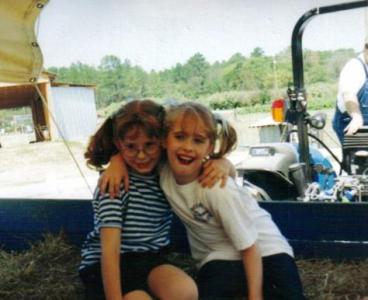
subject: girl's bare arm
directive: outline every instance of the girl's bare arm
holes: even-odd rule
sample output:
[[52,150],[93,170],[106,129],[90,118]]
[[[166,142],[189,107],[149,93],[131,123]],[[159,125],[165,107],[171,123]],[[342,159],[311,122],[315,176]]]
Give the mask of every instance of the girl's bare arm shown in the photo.
[[208,187],[210,188],[214,186],[218,181],[221,181],[221,187],[224,187],[226,184],[228,176],[235,178],[236,176],[236,170],[233,164],[229,160],[225,158],[220,159],[211,159],[204,163],[202,172],[198,179],[199,183],[204,187]]
[[248,298],[246,299],[253,300],[262,300],[263,298],[262,286],[263,278],[263,274],[262,259],[257,246],[255,244],[250,247],[246,249],[241,252],[242,258],[247,280],[248,292]]
[[[110,162],[107,168],[101,175],[98,184],[101,193],[109,192],[111,198],[116,197],[119,193],[121,184],[123,183],[125,191],[128,191],[129,187],[129,180],[128,171],[124,162],[119,153],[111,157]],[[234,166],[228,159],[223,158],[221,159],[213,159],[204,163],[202,173],[198,180],[202,186],[211,188],[219,181],[221,181],[221,186],[224,187],[226,183],[228,176],[235,178],[236,171]]]
[[121,230],[118,228],[100,228],[101,240],[101,245],[102,249],[101,262],[102,273],[103,283],[105,294],[107,300],[123,300],[121,285],[120,262],[120,248]]

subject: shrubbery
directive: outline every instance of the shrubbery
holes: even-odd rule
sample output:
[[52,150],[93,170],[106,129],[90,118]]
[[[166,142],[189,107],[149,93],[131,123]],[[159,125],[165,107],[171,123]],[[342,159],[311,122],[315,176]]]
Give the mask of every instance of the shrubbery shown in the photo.
[[307,91],[308,108],[311,109],[316,110],[328,108],[332,108],[335,106],[336,102],[337,87],[337,83],[332,84],[330,83],[317,83],[306,87]]
[[216,93],[209,96],[199,98],[198,101],[205,104],[210,106],[213,109],[218,110],[225,109],[229,109],[259,106],[265,104],[271,103],[271,99],[280,98],[276,91],[272,90],[260,90],[258,91],[229,91]]
[[[214,110],[218,110],[237,109],[238,114],[239,113],[265,112],[270,110],[272,101],[281,98],[286,98],[286,90],[278,89],[273,89],[269,90],[247,91],[233,91],[219,92],[208,96],[204,96],[197,99],[182,98],[178,97],[174,99],[151,99],[164,104],[169,104],[172,102],[178,102],[192,100],[197,101],[209,107]],[[335,106],[337,89],[337,83],[317,83],[306,86],[308,109],[312,110],[316,110],[332,108]],[[120,107],[123,102],[115,102],[99,110],[99,115],[102,117],[106,117],[110,115]]]
[[[105,56],[98,67],[77,63],[73,64],[69,67],[53,68],[48,69],[57,75],[57,81],[78,84],[94,83],[96,87],[97,105],[100,110],[114,102],[126,101],[132,98],[145,98],[164,99],[173,97],[179,99],[188,98],[194,100],[200,99],[210,104],[212,108],[227,109],[252,106],[257,103],[261,105],[269,103],[271,99],[280,98],[286,91],[288,82],[292,81],[291,51],[290,47],[272,56],[267,56],[262,49],[256,47],[248,58],[240,53],[236,53],[227,60],[219,62],[209,63],[201,53],[196,53],[184,63],[179,63],[166,70],[147,72],[139,66],[135,66],[128,60],[121,61],[119,57],[112,55]],[[307,87],[312,84],[317,86],[316,95],[326,87],[337,82],[339,72],[346,61],[355,55],[354,49],[340,49],[332,51],[316,51],[306,50],[304,57],[305,61],[304,72]],[[319,99],[329,99],[330,91],[327,87],[326,94],[318,96]]]

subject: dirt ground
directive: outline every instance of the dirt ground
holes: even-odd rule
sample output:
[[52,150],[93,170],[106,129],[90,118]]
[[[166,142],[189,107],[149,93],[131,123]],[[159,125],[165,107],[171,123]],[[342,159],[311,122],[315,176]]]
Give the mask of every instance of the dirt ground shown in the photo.
[[[87,168],[83,157],[84,143],[80,142],[75,142],[69,143],[70,149],[78,163],[78,167],[63,142],[50,142],[28,143],[33,139],[31,135],[22,135],[10,135],[1,137],[2,148],[0,148],[0,198],[50,198],[57,199],[61,198],[86,199],[91,199],[91,190],[94,189],[98,175],[97,172]],[[82,171],[83,177],[78,169]]]
[[[0,136],[0,142],[2,146],[0,150],[0,198],[15,198],[84,199],[90,199],[98,178],[97,172],[86,167],[83,155],[87,141],[75,141],[67,143],[78,165],[74,161],[66,146],[62,141],[50,142],[30,143],[34,138],[34,134],[9,134]],[[260,127],[254,127],[261,121],[269,118],[269,113],[258,113],[246,115],[239,115],[232,111],[221,112],[236,128],[238,135],[238,149],[229,158],[236,165],[246,158],[247,146],[257,144],[260,140],[259,133]],[[329,119],[323,134],[324,141],[332,147],[336,146],[336,140],[332,132]],[[327,112],[330,118],[331,112]]]

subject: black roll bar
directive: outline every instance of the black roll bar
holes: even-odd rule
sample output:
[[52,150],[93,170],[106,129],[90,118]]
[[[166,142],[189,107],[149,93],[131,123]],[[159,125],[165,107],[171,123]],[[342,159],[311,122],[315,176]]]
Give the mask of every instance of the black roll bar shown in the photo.
[[305,27],[311,19],[318,15],[346,10],[367,7],[368,5],[368,0],[360,1],[338,4],[329,6],[318,7],[308,11],[300,17],[293,29],[291,44],[292,57],[293,79],[293,87],[288,89],[288,93],[290,102],[290,107],[288,120],[295,125],[297,125],[298,133],[299,145],[300,161],[305,163],[306,167],[306,175],[308,182],[311,182],[311,165],[309,151],[307,120],[308,116],[306,111],[307,105],[307,101],[304,86],[304,75],[302,45],[302,38]]

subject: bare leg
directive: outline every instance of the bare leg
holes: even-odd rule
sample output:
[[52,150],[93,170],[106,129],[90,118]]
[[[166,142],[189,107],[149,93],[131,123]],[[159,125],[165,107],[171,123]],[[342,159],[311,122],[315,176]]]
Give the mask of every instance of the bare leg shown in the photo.
[[126,300],[152,300],[152,299],[145,291],[139,290],[135,290],[130,292],[125,295],[124,295],[123,299]]
[[194,281],[190,276],[180,269],[172,265],[166,264],[165,265],[161,265],[153,269],[150,273],[148,279],[148,283],[150,288],[156,297],[162,300],[198,300],[198,292],[197,287]]

